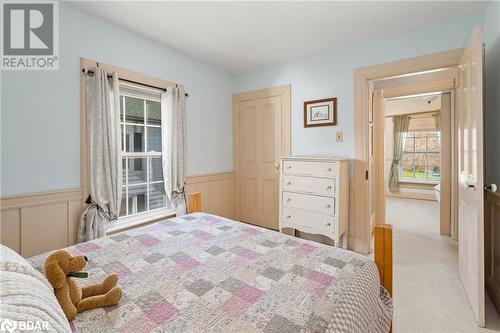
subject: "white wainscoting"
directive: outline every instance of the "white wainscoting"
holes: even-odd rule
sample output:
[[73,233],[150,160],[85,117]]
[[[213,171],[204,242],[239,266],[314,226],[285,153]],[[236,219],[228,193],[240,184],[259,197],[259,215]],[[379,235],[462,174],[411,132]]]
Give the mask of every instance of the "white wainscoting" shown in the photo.
[[493,302],[498,310],[500,311],[500,194],[489,192],[486,197],[485,206],[485,262],[486,284],[486,288]]
[[[8,196],[0,198],[0,243],[11,248],[25,257],[29,257],[49,251],[66,247],[76,243],[77,232],[80,216],[84,206],[82,189],[72,189],[70,190],[56,191]],[[233,219],[234,213],[234,176],[232,172],[199,176],[186,178],[187,192],[202,192],[202,211]]]
[[75,244],[78,225],[83,203],[81,188],[69,190],[18,195],[0,198],[0,240],[1,244],[8,246],[25,257],[29,257],[52,250],[69,246]]
[[227,173],[222,173],[188,177],[186,181],[186,190],[188,193],[197,192],[201,192],[202,211],[227,218],[234,219],[235,213],[234,172],[225,172]]

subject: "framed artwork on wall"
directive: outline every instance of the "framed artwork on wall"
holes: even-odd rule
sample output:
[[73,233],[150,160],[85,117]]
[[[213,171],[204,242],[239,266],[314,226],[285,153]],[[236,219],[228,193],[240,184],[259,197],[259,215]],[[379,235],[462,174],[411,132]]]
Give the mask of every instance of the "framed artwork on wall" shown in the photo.
[[334,126],[337,125],[337,98],[335,97],[333,98],[329,98],[317,100],[308,101],[304,102],[304,127]]

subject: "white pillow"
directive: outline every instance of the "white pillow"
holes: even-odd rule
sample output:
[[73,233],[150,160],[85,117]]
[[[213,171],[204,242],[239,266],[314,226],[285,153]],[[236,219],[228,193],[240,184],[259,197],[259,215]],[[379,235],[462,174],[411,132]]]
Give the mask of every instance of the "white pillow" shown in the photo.
[[29,331],[31,330],[53,332],[71,332],[69,324],[56,298],[52,287],[43,274],[32,267],[27,261],[14,251],[7,247],[0,244],[0,331],[4,330],[8,332],[19,331]]

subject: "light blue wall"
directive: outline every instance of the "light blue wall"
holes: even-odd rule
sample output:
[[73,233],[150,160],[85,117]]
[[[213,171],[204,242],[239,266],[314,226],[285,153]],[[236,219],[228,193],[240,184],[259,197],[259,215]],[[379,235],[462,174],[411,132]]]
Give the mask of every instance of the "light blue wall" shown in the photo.
[[484,13],[484,21],[483,28],[486,51],[486,101],[485,106],[486,128],[486,152],[485,156],[486,170],[486,177],[485,182],[500,185],[500,87],[500,2],[493,1],[489,4]]
[[80,187],[79,57],[85,57],[164,79],[184,84],[190,95],[187,102],[188,158],[188,175],[232,171],[231,75],[221,70],[188,58],[143,37],[113,25],[84,12],[66,3],[60,3],[60,69],[56,71],[31,71],[3,72],[1,76],[1,195],[75,188]]
[[[387,62],[458,48],[465,46],[474,27],[481,23],[482,15],[477,15],[446,22],[438,26],[431,26],[388,38],[352,46],[291,62],[272,66],[252,72],[241,74],[234,77],[233,84],[233,91],[238,92],[256,89],[275,85],[292,84],[292,155],[310,155],[315,154],[354,157],[353,75],[354,69],[374,64]],[[338,126],[334,127],[308,128],[303,128],[303,101],[329,97],[338,96]],[[344,142],[338,144],[335,139],[335,131],[344,131]]]

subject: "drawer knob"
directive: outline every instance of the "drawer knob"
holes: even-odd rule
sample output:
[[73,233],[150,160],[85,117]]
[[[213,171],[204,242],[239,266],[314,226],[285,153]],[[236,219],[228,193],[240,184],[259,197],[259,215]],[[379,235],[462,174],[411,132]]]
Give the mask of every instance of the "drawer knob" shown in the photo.
[[285,184],[287,185],[291,185],[291,182],[289,181]]
[[331,208],[331,206],[332,205],[328,204],[327,203],[326,208]]
[[289,198],[285,201],[290,202],[291,202],[291,198]]
[[327,225],[325,226],[331,226],[331,223],[329,222],[325,224]]
[[287,169],[291,169],[293,167],[289,165],[288,164]]
[[287,215],[286,218],[289,219],[291,218],[291,215]]
[[331,190],[332,188],[332,186],[327,186],[327,190]]
[[328,168],[327,171],[330,172],[332,171],[332,168]]

